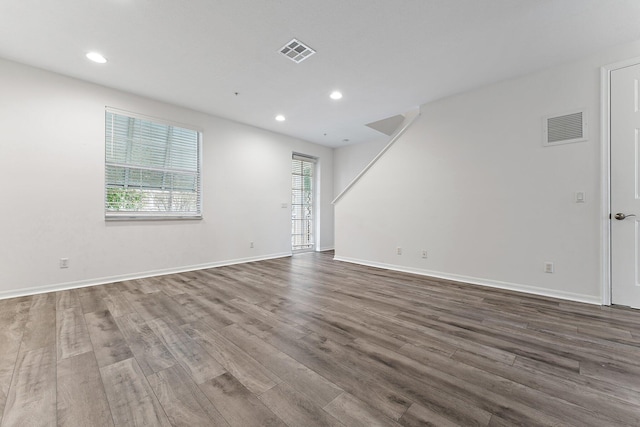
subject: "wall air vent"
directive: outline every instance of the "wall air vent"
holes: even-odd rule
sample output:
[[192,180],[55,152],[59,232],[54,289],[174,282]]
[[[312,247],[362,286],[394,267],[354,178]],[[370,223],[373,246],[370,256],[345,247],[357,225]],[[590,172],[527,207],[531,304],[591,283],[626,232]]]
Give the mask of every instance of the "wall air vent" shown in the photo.
[[299,63],[306,59],[312,55],[316,52],[308,46],[301,42],[296,39],[293,39],[285,45],[279,50],[281,54],[288,58],[294,62]]
[[585,110],[578,110],[558,115],[554,115],[543,117],[543,146],[553,146],[563,144],[578,142],[582,142],[587,140],[587,119]]

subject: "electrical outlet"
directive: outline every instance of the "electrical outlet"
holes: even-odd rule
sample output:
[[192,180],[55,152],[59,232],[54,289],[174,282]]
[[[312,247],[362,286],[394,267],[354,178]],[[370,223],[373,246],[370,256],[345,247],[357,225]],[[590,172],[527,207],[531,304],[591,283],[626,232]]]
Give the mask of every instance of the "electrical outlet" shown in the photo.
[[421,254],[422,258],[426,259],[428,257],[428,253],[426,249],[423,249],[421,252]]
[[250,248],[254,248],[254,242],[252,242],[254,241],[250,242]]
[[402,255],[402,249],[401,247],[397,247],[397,251],[396,249],[397,255]]
[[59,262],[59,266],[61,269],[65,268],[69,268],[69,259],[67,258],[60,258]]
[[545,262],[544,265],[544,272],[547,273],[554,273],[554,263],[552,262]]

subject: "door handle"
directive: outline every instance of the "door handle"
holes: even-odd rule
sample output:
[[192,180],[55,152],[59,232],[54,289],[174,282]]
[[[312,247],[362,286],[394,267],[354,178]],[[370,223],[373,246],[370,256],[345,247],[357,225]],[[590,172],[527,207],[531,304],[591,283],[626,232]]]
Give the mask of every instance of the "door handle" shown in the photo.
[[622,213],[616,213],[614,216],[615,219],[618,220],[623,220],[628,217],[634,217],[637,215],[633,214],[627,214],[629,215]]

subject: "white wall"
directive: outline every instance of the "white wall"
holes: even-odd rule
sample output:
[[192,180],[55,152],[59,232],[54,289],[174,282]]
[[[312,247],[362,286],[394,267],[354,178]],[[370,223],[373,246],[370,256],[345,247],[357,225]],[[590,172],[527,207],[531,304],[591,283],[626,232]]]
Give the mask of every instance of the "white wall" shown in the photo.
[[380,137],[363,143],[355,144],[339,147],[334,149],[334,199],[341,195],[348,187],[366,168],[390,143],[393,139],[397,139],[398,135],[412,122],[419,113],[419,109],[415,108],[404,113],[404,119],[390,136],[380,134]]
[[385,147],[389,141],[389,137],[382,137],[371,141],[334,148],[334,188],[333,195],[335,199],[352,181],[380,152]]
[[[285,255],[290,253],[290,210],[281,208],[282,203],[290,203],[290,160],[293,151],[318,157],[320,170],[321,233],[318,244],[321,249],[333,248],[333,156],[332,149],[182,108],[158,102],[0,59],[0,193],[2,197],[0,212],[0,297],[63,287],[105,282],[118,279]],[[104,222],[104,115],[105,105],[116,108],[194,126],[203,130],[203,220],[177,221],[142,221]],[[61,257],[69,257],[70,269],[60,269],[58,263]],[[255,242],[255,249],[249,249],[249,241]]]
[[[424,105],[417,121],[336,204],[336,258],[355,262],[596,303],[602,302],[600,226],[601,222],[600,161],[600,66],[640,55],[640,43],[634,43],[576,62]],[[541,116],[583,107],[588,108],[589,142],[550,147],[541,146]],[[576,205],[573,194],[585,190],[588,202]],[[555,274],[543,273],[543,264],[547,261],[555,262]],[[428,259],[421,259],[421,249],[428,249]],[[403,255],[396,255],[396,247],[402,247]]]

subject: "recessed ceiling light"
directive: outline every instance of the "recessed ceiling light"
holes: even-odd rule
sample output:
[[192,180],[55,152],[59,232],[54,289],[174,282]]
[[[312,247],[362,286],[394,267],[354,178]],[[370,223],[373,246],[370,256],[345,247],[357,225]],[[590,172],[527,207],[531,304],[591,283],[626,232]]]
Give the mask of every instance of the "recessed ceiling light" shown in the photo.
[[342,93],[338,91],[334,91],[330,94],[330,98],[336,100],[338,100],[342,98]]
[[107,62],[106,58],[100,54],[96,52],[90,52],[86,54],[86,57],[90,60],[97,63],[103,64]]
[[281,115],[277,115],[275,118],[276,121],[281,121],[279,122],[285,121],[285,116]]

